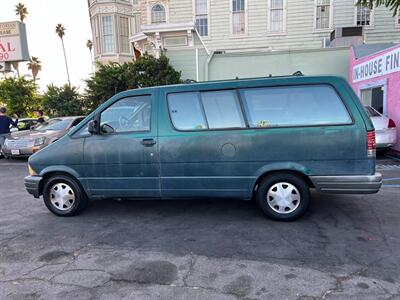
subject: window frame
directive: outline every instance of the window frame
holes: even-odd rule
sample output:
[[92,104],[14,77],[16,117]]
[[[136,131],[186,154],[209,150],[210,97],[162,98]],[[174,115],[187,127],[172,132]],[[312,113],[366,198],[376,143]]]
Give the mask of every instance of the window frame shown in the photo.
[[239,38],[247,36],[248,32],[248,0],[243,0],[245,1],[244,8],[244,23],[245,29],[243,33],[234,33],[233,30],[233,13],[234,15],[233,6],[233,0],[229,0],[230,2],[230,33],[232,38]]
[[[148,24],[155,25],[165,24],[168,23],[168,15],[167,11],[168,9],[166,4],[165,3],[158,2],[151,4],[149,7],[149,20]],[[153,9],[157,6],[162,6],[164,10],[164,22],[161,22],[153,23]]]
[[[205,38],[210,38],[211,34],[210,33],[210,28],[211,23],[210,18],[210,0],[206,0],[207,2],[207,15],[206,13],[207,19],[207,35],[201,36],[199,31],[199,36],[204,39]],[[193,0],[192,3],[193,21],[195,25],[197,31],[198,31],[197,28],[196,24],[197,20],[196,7],[196,1],[198,0]],[[199,15],[202,16],[204,15]]]
[[[131,31],[131,25],[130,18],[127,16],[123,15],[119,15],[118,18],[118,48],[120,53],[126,54],[130,54],[131,52],[131,44],[129,41],[129,39]],[[122,35],[122,24],[121,19],[126,19],[127,23],[127,36]],[[128,50],[127,52],[123,51],[122,46],[122,39],[123,37],[127,37],[127,41]]]
[[[113,14],[104,14],[100,16],[101,24],[100,22],[100,26],[101,32],[100,30],[101,36],[100,34],[101,40],[101,46],[102,54],[109,54],[116,53],[117,47],[118,46],[116,40],[116,30],[115,19]],[[105,43],[104,26],[103,18],[105,18],[106,17],[111,17],[111,22],[113,42],[113,51],[106,51]]]
[[287,34],[287,0],[282,0],[283,2],[282,13],[283,11],[282,18],[282,31],[272,31],[271,28],[272,28],[271,23],[272,17],[272,10],[277,10],[276,8],[272,9],[272,0],[268,0],[267,17],[267,29],[268,35],[283,35]]
[[96,114],[97,115],[93,118],[98,122],[100,128],[101,126],[101,117],[102,113],[108,109],[116,103],[128,98],[143,97],[149,97],[150,101],[150,113],[149,128],[148,130],[134,131],[115,132],[111,133],[102,133],[100,129],[99,135],[107,135],[105,136],[114,135],[132,134],[139,133],[137,134],[144,133],[149,133],[152,131],[153,111],[153,105],[154,107],[153,99],[153,95],[151,94],[144,94],[142,95],[130,95],[120,98],[113,102],[109,105]]
[[314,14],[313,27],[315,32],[330,32],[333,28],[333,20],[334,0],[328,0],[330,1],[329,6],[329,27],[327,28],[317,28],[317,10],[319,5],[318,4],[318,0],[314,0]]
[[[167,92],[165,95],[165,101],[169,122],[173,130],[184,133],[197,132],[222,131],[228,131],[259,130],[272,130],[290,128],[299,128],[327,127],[350,126],[355,126],[355,119],[352,112],[347,103],[343,100],[343,96],[336,87],[336,86],[330,83],[322,82],[324,83],[312,83],[280,85],[279,84],[269,85],[260,85],[245,87],[239,87],[216,89],[198,90],[171,92]],[[351,120],[350,123],[315,124],[313,125],[288,125],[282,126],[260,127],[251,127],[249,123],[248,116],[244,103],[244,99],[242,94],[242,90],[249,89],[270,88],[303,87],[306,86],[326,86],[332,88],[342,103]],[[168,96],[171,94],[190,93],[196,93],[218,91],[226,91],[232,90],[236,91],[241,111],[245,125],[242,129],[241,127],[212,129],[209,128],[203,105],[200,96],[199,99],[202,110],[202,113],[208,128],[200,130],[196,129],[188,130],[184,130],[176,128],[173,122],[169,106]]]
[[358,8],[357,1],[358,0],[354,1],[355,6],[354,7],[354,26],[366,28],[364,29],[370,29],[374,28],[374,20],[375,10],[374,8],[370,9],[370,24],[368,25],[357,25],[357,16],[358,18],[357,10]]

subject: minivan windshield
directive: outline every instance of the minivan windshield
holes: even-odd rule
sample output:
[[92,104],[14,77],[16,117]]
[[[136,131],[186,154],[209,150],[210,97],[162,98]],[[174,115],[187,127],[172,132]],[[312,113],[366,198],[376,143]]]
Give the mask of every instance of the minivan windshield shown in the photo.
[[58,131],[66,130],[69,125],[71,122],[71,120],[69,119],[52,119],[47,122],[35,128],[34,130],[39,131],[45,131],[49,130]]

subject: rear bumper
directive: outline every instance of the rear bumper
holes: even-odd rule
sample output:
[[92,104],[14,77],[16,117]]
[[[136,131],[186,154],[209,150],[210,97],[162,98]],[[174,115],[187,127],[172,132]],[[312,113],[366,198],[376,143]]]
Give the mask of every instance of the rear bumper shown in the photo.
[[397,135],[396,128],[391,128],[389,129],[388,129],[380,131],[376,131],[376,147],[379,148],[386,148],[394,145],[397,141]]
[[365,175],[343,176],[310,176],[310,179],[313,183],[317,191],[324,193],[352,194],[372,194],[378,192],[382,184],[382,176],[380,173],[376,173],[373,175]]
[[42,179],[42,177],[40,176],[26,176],[24,180],[25,187],[28,193],[32,195],[36,198],[39,198],[40,196],[40,183]]

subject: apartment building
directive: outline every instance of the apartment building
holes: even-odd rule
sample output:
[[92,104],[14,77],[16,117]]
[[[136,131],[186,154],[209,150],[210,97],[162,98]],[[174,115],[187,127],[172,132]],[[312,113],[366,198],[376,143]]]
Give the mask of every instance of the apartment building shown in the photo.
[[[88,0],[95,50],[95,59],[101,61],[117,61],[122,62],[147,52],[157,55],[163,51],[182,69],[184,74],[198,80],[231,77],[238,73],[243,74],[242,66],[256,74],[258,69],[265,75],[270,68],[276,73],[285,68],[281,66],[289,61],[302,61],[298,67],[310,66],[303,59],[311,59],[321,53],[322,60],[344,60],[348,58],[350,44],[400,42],[400,18],[384,7],[370,9],[366,7],[356,6],[354,0]],[[208,76],[213,64],[227,71],[215,76]],[[245,62],[238,68],[231,64],[241,60]],[[339,75],[348,74],[348,65]],[[268,70],[259,68],[264,63]],[[288,71],[296,67],[293,63]],[[214,61],[224,58],[224,62]],[[279,58],[270,55],[281,55]],[[185,70],[192,67],[192,71]]]

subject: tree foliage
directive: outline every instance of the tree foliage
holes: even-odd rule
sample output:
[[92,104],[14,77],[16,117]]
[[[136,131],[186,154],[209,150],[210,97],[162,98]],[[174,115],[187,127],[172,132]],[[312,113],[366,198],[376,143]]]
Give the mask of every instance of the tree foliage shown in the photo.
[[42,107],[45,113],[51,117],[74,116],[83,114],[84,110],[82,106],[82,100],[76,88],[67,84],[59,88],[58,86],[52,85],[47,86],[47,90],[42,98]]
[[389,8],[393,13],[393,16],[396,16],[400,9],[400,0],[358,0],[357,5],[360,5],[367,6],[371,9],[373,9],[375,7],[382,6],[382,5]]
[[29,80],[24,77],[15,78],[11,77],[0,81],[0,102],[5,104],[8,110],[8,114],[17,114],[20,116],[27,116],[31,115],[33,111],[40,108],[40,101],[39,97],[36,92],[36,86],[33,80]]
[[96,72],[86,82],[87,86],[85,92],[85,106],[91,110],[96,108],[117,93],[125,90],[162,85],[176,84],[181,82],[181,73],[177,71],[170,65],[167,57],[163,55],[158,59],[146,54],[138,60],[122,64],[112,63],[104,65],[98,64]]

